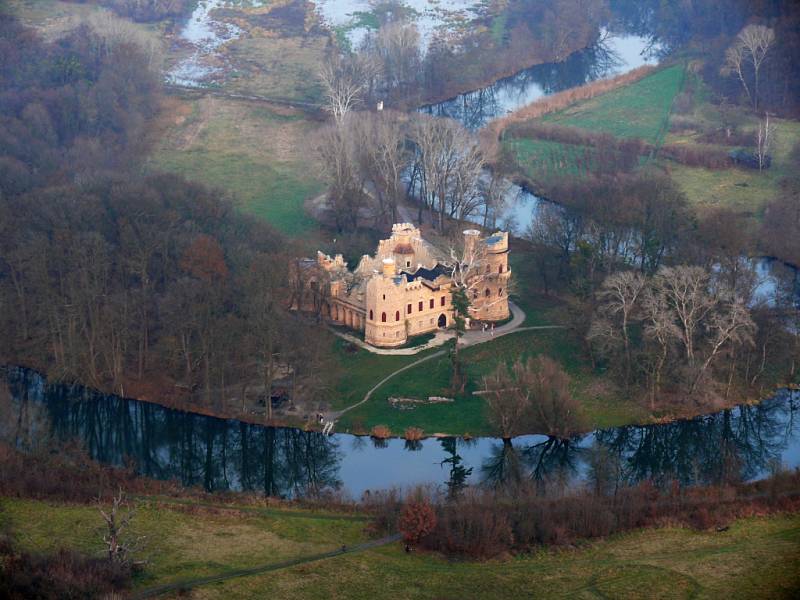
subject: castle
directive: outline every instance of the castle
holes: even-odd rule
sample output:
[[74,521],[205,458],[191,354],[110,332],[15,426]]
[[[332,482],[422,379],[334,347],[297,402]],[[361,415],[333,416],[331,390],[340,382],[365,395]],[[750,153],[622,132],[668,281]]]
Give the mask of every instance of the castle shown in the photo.
[[511,273],[508,267],[508,233],[499,231],[482,240],[479,231],[472,229],[465,231],[462,258],[455,260],[445,255],[422,238],[419,229],[407,222],[393,225],[391,237],[380,241],[374,257],[363,255],[355,271],[349,271],[342,255],[330,256],[318,251],[316,261],[307,258],[299,263],[301,273],[307,273],[302,285],[306,292],[293,301],[293,306],[305,310],[317,310],[320,315],[338,324],[364,332],[365,342],[380,347],[394,347],[404,345],[411,337],[451,326],[453,319],[452,292],[457,287],[456,279],[465,287],[470,300],[469,317],[473,320],[496,322],[509,318],[507,291]]

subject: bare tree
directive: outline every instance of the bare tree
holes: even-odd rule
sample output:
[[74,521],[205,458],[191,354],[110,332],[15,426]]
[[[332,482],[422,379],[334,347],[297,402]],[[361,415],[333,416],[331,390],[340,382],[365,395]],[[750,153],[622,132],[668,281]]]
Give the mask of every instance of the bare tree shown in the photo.
[[[758,111],[759,84],[760,70],[775,39],[775,35],[772,29],[762,25],[748,25],[739,32],[733,44],[726,52],[726,58],[722,74],[728,74],[736,73],[752,105],[754,110]],[[752,93],[746,81],[745,70],[745,65],[750,65],[753,71],[753,88]]]
[[589,333],[589,339],[607,340],[611,342],[621,340],[624,352],[624,375],[626,385],[630,383],[631,367],[631,351],[630,326],[635,312],[639,307],[639,298],[645,288],[647,280],[641,273],[632,271],[622,271],[606,278],[598,295],[600,304],[598,308],[598,319],[592,323]]
[[716,302],[713,296],[708,293],[711,282],[709,273],[702,267],[680,266],[662,268],[655,277],[653,282],[657,293],[663,294],[676,316],[687,360],[690,366],[695,362],[695,346],[698,329],[715,307]]
[[408,92],[416,88],[422,72],[420,49],[420,37],[416,25],[395,20],[384,24],[373,34],[368,35],[362,48],[362,53],[370,54],[375,57],[380,65],[383,92],[390,93],[394,90],[400,90],[401,96],[406,97]]
[[368,113],[360,116],[358,129],[360,140],[358,145],[361,159],[360,163],[365,179],[371,183],[376,199],[376,218],[381,224],[387,221],[396,222],[398,206],[405,196],[405,190],[403,182],[403,174],[410,160],[410,155],[406,143],[405,128],[398,113],[390,111],[382,111],[377,113]]
[[370,82],[377,70],[373,60],[368,55],[357,55],[345,57],[334,55],[325,61],[319,73],[319,78],[323,86],[327,103],[325,109],[332,114],[337,124],[341,124],[347,114],[364,101],[364,97],[369,88]]
[[642,298],[642,310],[644,318],[644,333],[645,339],[656,344],[657,350],[651,362],[650,383],[650,407],[653,411],[655,407],[655,400],[660,391],[662,375],[670,353],[675,344],[681,339],[680,331],[675,324],[675,316],[669,305],[665,296],[656,292],[653,287],[649,286],[644,291]]
[[769,113],[766,113],[764,120],[759,121],[756,133],[756,152],[760,172],[767,164],[770,149],[773,143],[774,134],[770,119]]
[[321,131],[318,140],[317,151],[319,155],[321,168],[331,183],[328,192],[328,202],[339,230],[353,230],[357,227],[359,214],[367,203],[367,197],[364,191],[364,179],[359,163],[359,141],[356,127],[351,126],[350,119],[355,116],[346,114],[341,119]]
[[482,177],[479,181],[480,190],[482,198],[483,214],[483,227],[488,228],[495,228],[497,225],[497,219],[502,213],[506,203],[507,198],[511,190],[511,183],[504,175],[493,169],[487,177]]
[[117,495],[112,497],[112,504],[108,512],[98,505],[98,510],[106,523],[106,532],[103,536],[103,540],[106,546],[108,559],[111,562],[123,565],[131,564],[132,554],[140,549],[144,538],[140,537],[133,539],[128,539],[125,533],[129,528],[135,514],[135,510],[130,508],[121,487]]
[[457,122],[450,119],[443,119],[421,114],[417,116],[410,133],[416,148],[416,169],[419,174],[421,198],[424,206],[428,208],[432,216],[436,212],[439,229],[443,231],[445,216],[464,218],[477,208],[478,184],[484,164],[477,137],[470,133]]
[[98,37],[103,46],[101,50],[108,55],[120,47],[130,45],[138,47],[146,58],[148,68],[155,72],[159,71],[163,62],[163,48],[159,36],[147,31],[125,19],[119,18],[107,11],[105,12],[93,13],[89,19],[89,24]]
[[756,327],[747,308],[740,300],[733,298],[725,298],[718,306],[716,310],[710,315],[705,326],[710,335],[706,358],[697,374],[689,392],[694,392],[698,384],[722,349],[728,345],[738,346],[744,344],[752,344]]
[[504,439],[509,439],[524,432],[524,419],[530,407],[528,396],[521,393],[512,374],[504,363],[500,363],[488,376],[483,377],[483,397],[486,401],[489,411],[489,419],[499,435]]

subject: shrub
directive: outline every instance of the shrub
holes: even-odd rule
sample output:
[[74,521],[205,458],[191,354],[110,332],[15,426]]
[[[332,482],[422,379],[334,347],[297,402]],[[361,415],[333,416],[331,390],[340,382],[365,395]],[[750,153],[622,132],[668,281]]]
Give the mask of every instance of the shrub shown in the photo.
[[399,524],[399,528],[405,541],[410,544],[416,544],[433,532],[437,524],[437,519],[435,511],[429,502],[424,499],[410,501],[404,506],[400,515]]
[[407,427],[404,433],[404,438],[409,441],[417,441],[422,440],[424,436],[424,432],[421,428],[413,427]]
[[370,435],[374,438],[383,440],[391,437],[392,435],[391,431],[389,427],[384,425],[377,425],[372,428]]
[[0,558],[0,598],[36,598],[42,600],[69,598],[102,598],[131,587],[131,571],[129,567],[100,559],[86,557],[71,551],[61,550],[52,555],[12,554]]

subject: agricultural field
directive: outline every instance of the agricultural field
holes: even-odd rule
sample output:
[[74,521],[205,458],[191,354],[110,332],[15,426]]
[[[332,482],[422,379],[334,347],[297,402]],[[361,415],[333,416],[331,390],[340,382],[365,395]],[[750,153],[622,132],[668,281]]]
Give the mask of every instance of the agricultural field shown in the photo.
[[639,138],[656,145],[665,133],[673,100],[682,87],[684,78],[684,68],[681,63],[657,71],[640,80],[592,99],[581,102],[565,110],[544,116],[543,122],[579,128],[601,133],[607,133],[619,138]]
[[[268,597],[295,598],[370,598],[381,597],[426,598],[458,597],[485,598],[555,595],[566,597],[612,597],[673,598],[789,598],[800,583],[800,516],[779,515],[736,520],[726,532],[696,531],[679,527],[640,530],[559,550],[544,550],[520,557],[480,562],[450,560],[424,552],[405,553],[400,542],[376,548],[198,587],[169,596],[200,599]],[[251,506],[177,504],[173,498],[139,500],[132,533],[148,536],[141,555],[148,563],[134,581],[134,592],[154,586],[306,556],[363,541],[366,522],[355,515],[321,515],[301,510],[261,509]],[[2,524],[13,532],[17,544],[29,551],[52,551],[65,544],[88,553],[101,554],[100,518],[94,506],[4,498],[0,500]]]
[[170,106],[154,132],[155,144],[147,166],[152,169],[178,173],[190,179],[230,193],[244,211],[265,219],[281,231],[293,236],[305,236],[314,232],[318,226],[303,210],[305,200],[322,192],[324,188],[308,142],[317,123],[307,119],[300,110],[261,103],[226,99],[207,95],[194,98],[169,98]]

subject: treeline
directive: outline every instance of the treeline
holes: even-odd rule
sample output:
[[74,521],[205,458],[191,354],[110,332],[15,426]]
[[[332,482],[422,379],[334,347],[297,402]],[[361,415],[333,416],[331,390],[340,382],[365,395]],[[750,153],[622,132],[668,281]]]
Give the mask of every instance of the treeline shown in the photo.
[[405,114],[392,111],[369,112],[338,109],[341,85],[341,79],[338,84],[329,86],[329,109],[335,120],[321,131],[317,144],[320,163],[329,180],[328,203],[332,224],[338,231],[354,231],[361,225],[381,227],[397,221],[399,207],[405,199],[412,198],[417,201],[419,222],[425,217],[442,232],[450,219],[463,220],[471,216],[483,216],[486,226],[492,226],[489,215],[497,215],[505,199],[508,185],[500,176],[484,177],[484,160],[478,138],[455,120],[418,113]]
[[309,343],[315,331],[289,319],[283,308],[288,299],[285,274],[291,252],[284,239],[266,225],[239,214],[220,194],[168,175],[142,176],[140,166],[146,135],[145,121],[159,108],[158,78],[137,45],[113,42],[85,26],[49,44],[11,18],[1,18],[0,43],[6,60],[0,69],[0,303],[0,353],[4,360],[35,366],[55,376],[108,390],[158,398],[189,395],[209,406],[235,395],[238,409],[244,411],[248,394],[269,398],[274,381],[291,376],[294,398],[321,395],[320,344]]
[[144,123],[158,110],[160,84],[158,73],[146,52],[136,45],[107,33],[99,33],[85,25],[51,43],[43,42],[33,30],[25,28],[15,19],[7,15],[0,15],[0,53],[4,58],[0,71],[0,197],[15,196],[39,187],[90,178],[99,173],[125,171],[140,156],[145,147]]
[[[592,172],[597,175],[630,172],[639,166],[641,157],[655,154],[687,166],[720,169],[734,166],[731,157],[724,149],[714,146],[701,145],[667,144],[658,147],[639,138],[619,138],[607,133],[591,131],[575,127],[531,121],[513,125],[506,129],[505,135],[512,138],[532,139],[541,139],[579,147],[584,155],[582,161],[580,157],[573,158],[579,170]],[[749,135],[746,140],[746,145],[752,145],[755,136]]]

